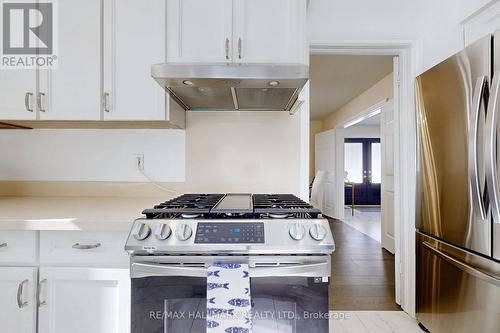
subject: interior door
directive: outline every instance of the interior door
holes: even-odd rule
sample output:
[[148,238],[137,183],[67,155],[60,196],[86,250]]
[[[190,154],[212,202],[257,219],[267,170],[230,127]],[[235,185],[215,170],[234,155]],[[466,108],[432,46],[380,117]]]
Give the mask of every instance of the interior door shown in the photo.
[[58,65],[57,69],[40,70],[40,90],[37,97],[41,120],[99,120],[101,112],[100,96],[101,86],[101,73],[100,69],[101,55],[101,0],[89,0],[82,2],[58,1],[58,8]]
[[323,207],[324,205],[323,213],[328,216],[332,217],[341,218],[336,214],[335,195],[335,162],[336,140],[336,130],[332,129],[315,135],[315,171],[322,170],[329,172],[325,185]]
[[35,293],[37,280],[36,275],[37,269],[33,267],[0,267],[0,331],[8,333],[36,333],[36,300]]
[[382,108],[381,113],[381,242],[381,246],[393,254],[395,251],[395,237],[394,214],[394,131],[395,127],[394,116],[394,103],[399,100],[397,98],[386,102]]
[[234,28],[233,57],[235,62],[260,63],[303,63],[302,55],[306,46],[300,42],[305,39],[302,34],[303,17],[305,17],[306,4],[304,0],[234,0]]
[[40,284],[39,333],[64,333],[68,332],[79,333],[123,333],[130,332],[130,279],[127,269],[74,268],[40,268]]
[[[232,61],[232,55],[231,53],[233,40],[232,31],[232,0],[213,0],[209,1],[189,0],[166,0],[167,8],[167,62],[194,62],[223,63]],[[157,33],[161,35],[163,31]]]

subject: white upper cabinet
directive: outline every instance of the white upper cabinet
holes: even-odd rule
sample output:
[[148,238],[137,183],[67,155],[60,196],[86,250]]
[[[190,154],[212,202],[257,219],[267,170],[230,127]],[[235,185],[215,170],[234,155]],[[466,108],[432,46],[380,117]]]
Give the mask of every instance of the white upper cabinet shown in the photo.
[[308,51],[305,41],[306,2],[302,0],[234,0],[234,21],[233,34],[234,40],[233,47],[234,61],[248,63],[305,63]]
[[201,62],[222,63],[231,61],[232,39],[232,0],[212,0],[208,1],[192,0],[166,0],[167,6],[167,62],[174,62],[197,63]]
[[4,70],[0,70],[0,120],[20,119],[25,120],[31,120],[36,119],[36,105],[35,101],[36,93],[36,70],[10,69],[6,69]]
[[306,0],[216,0],[210,1],[188,0],[167,0],[167,62],[202,63],[307,63],[307,56],[308,52],[305,33],[306,5]]
[[126,0],[104,0],[104,77],[103,102],[104,120],[166,120],[166,107],[165,92],[151,77],[151,64],[165,62],[165,24],[166,6],[164,0],[150,0],[146,1]]
[[40,87],[37,96],[37,103],[41,120],[100,120],[100,63],[101,59],[100,36],[101,0],[72,1],[63,0],[58,2],[58,65],[56,69],[40,70]]
[[0,331],[8,333],[36,333],[36,311],[37,307],[35,293],[37,281],[36,276],[37,269],[33,267],[0,267]]
[[41,267],[40,272],[38,333],[61,333],[65,332],[80,333],[126,333],[130,331],[130,280],[127,269],[87,268],[51,268]]

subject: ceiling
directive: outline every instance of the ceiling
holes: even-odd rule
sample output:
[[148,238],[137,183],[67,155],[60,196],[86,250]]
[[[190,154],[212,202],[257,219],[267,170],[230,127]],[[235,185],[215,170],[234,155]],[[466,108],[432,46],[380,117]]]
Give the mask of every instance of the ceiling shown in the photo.
[[392,56],[372,55],[311,55],[310,60],[310,93],[311,105],[310,109],[311,119],[317,120],[336,110],[372,86],[393,71],[393,63]]

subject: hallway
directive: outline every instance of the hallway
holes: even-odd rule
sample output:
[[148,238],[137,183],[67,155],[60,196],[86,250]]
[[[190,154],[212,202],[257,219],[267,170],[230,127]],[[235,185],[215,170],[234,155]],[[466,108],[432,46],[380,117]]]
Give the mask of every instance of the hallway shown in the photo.
[[333,219],[329,219],[330,225],[336,244],[336,249],[332,256],[332,280],[330,292],[330,310],[390,310],[397,311],[402,309],[395,302],[395,272],[394,255],[381,248],[380,243],[343,222]]

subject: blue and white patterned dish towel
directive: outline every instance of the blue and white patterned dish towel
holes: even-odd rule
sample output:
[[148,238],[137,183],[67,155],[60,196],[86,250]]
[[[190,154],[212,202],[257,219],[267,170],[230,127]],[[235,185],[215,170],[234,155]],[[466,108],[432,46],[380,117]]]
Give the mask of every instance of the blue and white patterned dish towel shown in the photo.
[[249,268],[247,264],[214,264],[208,267],[207,276],[207,313],[206,317],[207,329],[207,333],[252,333],[251,314],[251,306],[250,287]]

